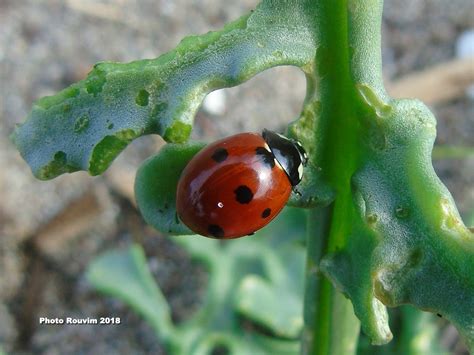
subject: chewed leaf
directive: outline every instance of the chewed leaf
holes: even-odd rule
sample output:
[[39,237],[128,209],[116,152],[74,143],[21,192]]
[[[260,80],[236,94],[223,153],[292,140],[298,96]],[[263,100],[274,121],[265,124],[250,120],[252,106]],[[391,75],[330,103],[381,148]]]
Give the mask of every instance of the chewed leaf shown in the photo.
[[179,221],[176,210],[176,192],[178,183],[181,173],[187,164],[197,152],[203,148],[204,144],[195,143],[182,145],[174,144],[167,144],[160,150],[158,154],[146,160],[138,170],[135,183],[135,194],[139,209],[146,222],[162,232],[174,234],[195,234]]
[[234,86],[247,80],[263,70],[279,65],[294,65],[302,67],[313,60],[316,46],[310,26],[301,22],[301,18],[309,18],[302,3],[278,3],[264,2],[253,12],[224,27],[221,31],[185,38],[176,49],[155,59],[137,61],[125,64],[108,62],[98,63],[85,79],[52,96],[43,98],[36,102],[25,123],[17,127],[12,138],[36,177],[43,179],[51,179],[63,173],[84,170],[95,176],[104,172],[117,155],[134,139],[145,134],[159,134],[169,142],[185,142],[190,134],[195,113],[207,93],[220,88]]

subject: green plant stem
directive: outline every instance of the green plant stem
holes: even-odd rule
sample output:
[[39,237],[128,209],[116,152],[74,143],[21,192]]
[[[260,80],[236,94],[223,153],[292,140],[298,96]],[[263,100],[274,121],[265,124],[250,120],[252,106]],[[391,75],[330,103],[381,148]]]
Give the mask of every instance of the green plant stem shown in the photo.
[[400,308],[401,311],[402,321],[399,338],[396,345],[396,352],[400,354],[412,355],[435,354],[439,355],[448,354],[448,352],[440,346],[439,329],[436,323],[436,316],[430,313],[421,311],[411,306],[404,306]]
[[359,332],[360,324],[354,313],[352,305],[341,293],[334,289],[330,283],[319,271],[317,266],[327,246],[327,237],[330,225],[332,211],[332,207],[311,210],[309,216],[308,229],[306,288],[304,307],[305,325],[302,348],[302,354],[351,354],[355,353]]
[[319,271],[320,259],[328,253],[332,253],[346,246],[353,230],[352,217],[355,213],[351,195],[351,179],[358,165],[360,153],[358,137],[361,129],[358,118],[358,104],[360,97],[355,84],[360,82],[370,85],[380,97],[385,98],[386,94],[382,84],[380,42],[380,33],[382,0],[319,0],[318,11],[321,19],[316,29],[321,44],[316,53],[316,79],[319,83],[319,97],[321,108],[320,124],[314,133],[318,139],[318,162],[326,179],[336,191],[337,196],[332,205],[326,208],[313,210],[310,214],[308,229],[308,243],[305,304],[305,327],[302,349],[303,354],[355,354],[360,328],[360,324],[354,313],[353,306]]

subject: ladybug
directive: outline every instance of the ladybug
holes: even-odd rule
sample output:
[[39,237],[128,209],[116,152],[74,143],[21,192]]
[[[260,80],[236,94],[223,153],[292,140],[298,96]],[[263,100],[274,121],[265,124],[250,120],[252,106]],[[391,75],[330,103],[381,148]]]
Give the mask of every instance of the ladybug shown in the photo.
[[236,238],[252,234],[267,224],[279,213],[286,203],[292,191],[302,179],[303,169],[308,159],[305,151],[300,143],[268,130],[263,130],[262,135],[251,133],[242,133],[228,137],[210,144],[193,157],[183,171],[177,186],[177,213],[182,222],[195,232],[204,236],[221,239]]

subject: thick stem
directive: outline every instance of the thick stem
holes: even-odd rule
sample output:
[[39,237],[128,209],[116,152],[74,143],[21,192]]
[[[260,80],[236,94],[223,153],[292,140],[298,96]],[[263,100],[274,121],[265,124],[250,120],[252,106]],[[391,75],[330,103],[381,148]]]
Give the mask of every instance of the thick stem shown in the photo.
[[334,289],[330,283],[318,270],[319,262],[327,247],[327,238],[330,226],[332,210],[332,206],[324,209],[316,209],[310,212],[308,222],[308,232],[306,286],[304,308],[305,327],[303,337],[302,354],[355,354],[360,325],[358,320],[355,316],[352,305],[341,293]]
[[318,157],[317,162],[325,179],[332,185],[337,195],[336,199],[330,207],[313,210],[310,214],[308,229],[308,243],[305,303],[305,327],[302,350],[303,354],[355,354],[360,324],[354,313],[351,302],[332,286],[330,282],[319,271],[320,260],[325,255],[345,248],[353,231],[352,222],[355,211],[352,200],[351,179],[359,163],[360,155],[359,129],[361,129],[357,115],[359,96],[356,85],[361,82],[371,87],[380,97],[385,98],[385,92],[382,85],[380,49],[380,29],[382,0],[318,0],[317,4],[320,20],[316,29],[320,43],[316,55],[316,81],[319,81],[319,102],[321,110],[316,136]]

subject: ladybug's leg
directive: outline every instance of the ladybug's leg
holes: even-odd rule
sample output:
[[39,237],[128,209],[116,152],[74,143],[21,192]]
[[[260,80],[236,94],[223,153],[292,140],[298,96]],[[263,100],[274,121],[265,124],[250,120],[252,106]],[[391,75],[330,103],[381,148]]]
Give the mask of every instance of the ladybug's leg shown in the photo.
[[299,196],[300,197],[302,197],[302,195],[296,187],[293,187],[293,192]]

